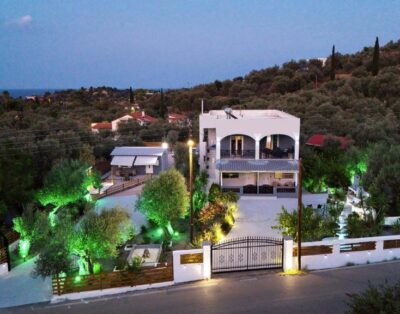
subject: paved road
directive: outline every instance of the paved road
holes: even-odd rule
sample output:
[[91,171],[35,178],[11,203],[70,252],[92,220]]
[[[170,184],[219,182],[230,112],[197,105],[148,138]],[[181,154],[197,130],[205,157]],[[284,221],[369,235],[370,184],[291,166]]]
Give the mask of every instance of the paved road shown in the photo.
[[345,294],[359,291],[366,288],[369,280],[375,284],[382,283],[387,279],[392,282],[400,279],[400,261],[380,264],[350,267],[344,269],[314,272],[301,276],[281,276],[275,273],[249,272],[226,274],[206,282],[176,286],[164,289],[131,293],[112,297],[93,299],[57,304],[44,304],[5,310],[5,313],[192,313],[320,313],[343,313],[346,307],[345,302],[347,298]]

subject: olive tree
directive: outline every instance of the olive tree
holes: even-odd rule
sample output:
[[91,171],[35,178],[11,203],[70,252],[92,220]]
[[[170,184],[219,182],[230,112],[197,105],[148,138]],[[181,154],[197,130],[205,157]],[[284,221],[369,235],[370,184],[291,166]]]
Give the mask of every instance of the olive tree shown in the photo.
[[172,235],[173,231],[172,225],[185,216],[188,208],[189,200],[184,178],[177,170],[173,168],[165,172],[161,172],[159,176],[148,181],[146,183],[141,194],[138,199],[136,205],[136,209],[145,214],[147,218],[157,224],[158,226],[166,228],[169,234]]

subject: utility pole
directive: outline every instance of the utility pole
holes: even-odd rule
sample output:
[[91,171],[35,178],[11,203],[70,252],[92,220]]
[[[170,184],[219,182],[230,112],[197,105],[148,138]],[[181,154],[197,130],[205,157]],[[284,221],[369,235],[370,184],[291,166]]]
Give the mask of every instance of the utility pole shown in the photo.
[[299,166],[298,173],[297,196],[298,196],[298,214],[297,235],[297,245],[298,269],[300,272],[301,268],[301,238],[302,218],[302,173],[303,169],[302,164],[302,159],[300,158],[298,162],[298,168]]

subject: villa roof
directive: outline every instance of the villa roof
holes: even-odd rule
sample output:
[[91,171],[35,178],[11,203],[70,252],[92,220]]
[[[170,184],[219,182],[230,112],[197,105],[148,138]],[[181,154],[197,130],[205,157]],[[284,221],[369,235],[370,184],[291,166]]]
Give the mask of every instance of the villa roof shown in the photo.
[[298,170],[298,160],[274,159],[252,160],[244,160],[246,159],[239,160],[223,159],[216,162],[216,168],[220,171],[230,171],[234,172],[237,171],[241,172],[246,171],[296,171]]
[[157,119],[144,113],[144,111],[137,111],[130,114],[131,115],[133,119],[145,122],[151,123],[157,121]]
[[94,129],[112,129],[112,124],[109,122],[100,122],[98,123],[92,123],[91,128]]
[[[318,147],[322,147],[323,146],[328,135],[319,134],[315,134],[311,136],[306,143],[306,145],[314,146]],[[349,143],[349,139],[347,137],[337,136],[330,136],[334,139],[337,139],[340,143],[341,144],[341,148],[345,148],[347,147]]]
[[169,113],[168,115],[168,119],[174,121],[179,121],[187,119],[187,117],[185,115],[176,113]]

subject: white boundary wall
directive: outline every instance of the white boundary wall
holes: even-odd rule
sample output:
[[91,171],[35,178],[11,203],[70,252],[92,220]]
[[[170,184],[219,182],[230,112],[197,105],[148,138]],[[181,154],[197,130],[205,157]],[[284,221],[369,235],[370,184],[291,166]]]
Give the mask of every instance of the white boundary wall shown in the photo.
[[[333,268],[341,267],[351,264],[364,264],[387,261],[396,259],[400,259],[400,248],[384,249],[384,240],[400,240],[400,235],[395,235],[393,236],[385,236],[349,239],[326,241],[308,242],[302,243],[302,248],[313,246],[328,246],[332,245],[332,253],[328,254],[302,256],[302,268],[310,270]],[[340,246],[342,245],[356,243],[361,243],[364,242],[376,242],[374,250],[346,252],[340,252]],[[285,258],[284,265],[288,265],[292,264],[292,268],[297,269],[297,257],[286,255]],[[286,258],[293,260],[286,261]],[[292,245],[296,246],[297,244]]]
[[[174,283],[179,283],[207,279],[211,279],[211,244],[208,242],[204,242],[202,249],[183,250],[173,251],[173,265]],[[203,256],[203,263],[181,264],[181,255],[193,254],[197,254],[202,252]]]

